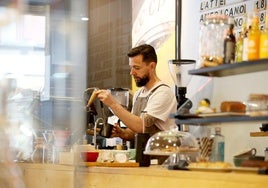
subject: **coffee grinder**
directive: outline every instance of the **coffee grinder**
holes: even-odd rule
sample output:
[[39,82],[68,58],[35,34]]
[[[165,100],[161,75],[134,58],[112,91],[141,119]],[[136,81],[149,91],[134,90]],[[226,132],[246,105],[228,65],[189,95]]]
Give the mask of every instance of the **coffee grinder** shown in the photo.
[[169,70],[175,84],[175,93],[177,101],[177,109],[179,114],[187,114],[191,108],[192,106],[192,102],[188,99],[186,97],[187,89],[186,85],[187,86],[190,80],[190,76],[188,75],[188,71],[194,68],[195,62],[196,61],[190,60],[169,60]]
[[[178,114],[187,114],[192,106],[192,102],[188,99],[186,98],[187,88],[188,82],[190,81],[190,77],[188,74],[188,70],[193,69],[195,65],[196,60],[185,59],[181,59],[181,28],[182,22],[181,24],[182,6],[182,1],[180,0],[176,0],[175,3],[175,55],[175,59],[173,60],[169,60],[169,70],[175,84],[175,93],[177,101],[177,106]],[[181,129],[180,125],[179,124],[178,127],[180,131]]]

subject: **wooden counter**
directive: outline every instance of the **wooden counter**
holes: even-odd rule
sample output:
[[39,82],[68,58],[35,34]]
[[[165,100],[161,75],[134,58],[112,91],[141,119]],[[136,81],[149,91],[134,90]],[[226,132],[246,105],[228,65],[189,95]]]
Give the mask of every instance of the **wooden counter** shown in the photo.
[[144,187],[148,188],[152,187],[156,188],[158,187],[160,188],[183,187],[181,188],[190,187],[208,188],[213,187],[235,188],[240,187],[255,188],[259,187],[262,188],[266,185],[268,185],[268,175],[259,175],[251,173],[225,172],[211,172],[189,171],[168,170],[160,167],[153,166],[148,168],[144,167],[134,168],[118,168],[98,167],[79,169],[76,175],[76,180],[78,187],[83,188],[104,187],[115,188],[121,186],[129,188]]
[[27,188],[74,188],[74,181],[75,167],[73,166],[62,165],[44,164],[21,163],[18,163],[21,168],[23,175],[25,186]]
[[129,188],[144,187],[148,188],[153,187],[155,188],[160,187],[162,188],[183,187],[181,188],[190,187],[209,188],[214,187],[235,188],[239,187],[256,188],[262,188],[268,185],[268,175],[260,175],[250,172],[213,172],[191,171],[168,170],[159,166],[143,167],[78,167],[59,165],[48,165],[25,164],[20,165],[23,170],[26,186],[28,188],[40,188],[45,187],[54,188],[67,188],[71,187],[78,188],[112,188],[125,187]]

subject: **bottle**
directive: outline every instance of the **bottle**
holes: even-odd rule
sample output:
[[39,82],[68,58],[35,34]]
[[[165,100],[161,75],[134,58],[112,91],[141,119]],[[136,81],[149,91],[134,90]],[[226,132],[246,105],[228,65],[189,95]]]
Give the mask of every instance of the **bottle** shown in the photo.
[[224,61],[222,61],[226,64],[233,63],[235,62],[235,54],[236,40],[235,36],[233,32],[234,26],[233,19],[230,18],[228,21],[230,26],[227,32],[227,34],[224,40]]
[[212,147],[212,151],[210,161],[216,162],[217,161],[224,161],[224,154],[225,142],[225,138],[221,133],[221,129],[220,127],[216,127],[215,130],[215,134],[211,136],[211,138],[213,141]]
[[[238,62],[246,61],[247,59],[247,34],[248,32],[246,20],[245,18],[242,26],[242,30],[239,34],[236,42],[236,47],[235,62],[236,62],[240,63]],[[250,27],[249,28],[250,30]]]
[[248,48],[247,46],[248,54],[248,60],[254,60],[259,59],[259,47],[260,37],[259,22],[259,18],[257,14],[257,13],[254,12],[251,19],[252,21],[252,25],[251,29],[248,34]]
[[240,63],[238,62],[242,62],[243,58],[242,60],[243,54],[243,34],[241,31],[241,34],[240,32],[236,42],[236,46],[235,57],[235,62]]
[[242,28],[243,46],[242,61],[247,61],[248,59],[248,34],[251,29],[251,20],[248,19],[246,14],[244,17],[244,23]]
[[260,38],[260,47],[259,47],[260,49],[259,58],[263,59],[264,58],[268,58],[268,9],[266,12],[265,23],[263,31],[261,31]]

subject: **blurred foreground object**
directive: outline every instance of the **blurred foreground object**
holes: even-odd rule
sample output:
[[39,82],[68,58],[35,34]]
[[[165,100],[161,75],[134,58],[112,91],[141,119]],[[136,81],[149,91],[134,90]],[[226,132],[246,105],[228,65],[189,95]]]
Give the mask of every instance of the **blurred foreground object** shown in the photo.
[[1,87],[0,94],[0,187],[3,188],[25,188],[24,181],[23,183],[21,169],[18,167],[14,161],[15,157],[15,154],[10,146],[10,141],[9,139],[11,135],[8,135],[8,131],[7,130],[9,126],[10,128],[10,124],[7,118],[7,99],[10,91],[10,87],[9,86],[6,78],[1,75],[0,76],[0,89]]

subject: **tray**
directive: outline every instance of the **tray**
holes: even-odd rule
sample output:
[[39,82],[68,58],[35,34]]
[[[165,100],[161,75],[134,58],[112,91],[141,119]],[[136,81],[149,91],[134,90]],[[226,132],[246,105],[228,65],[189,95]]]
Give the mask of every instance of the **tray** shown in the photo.
[[191,171],[198,171],[213,172],[230,172],[233,170],[230,168],[226,168],[210,167],[186,167]]
[[95,166],[102,167],[139,167],[139,163],[133,162],[117,163],[119,162],[85,162],[81,163],[82,166],[86,166],[91,167]]
[[260,168],[252,167],[233,167],[235,168],[231,168],[232,172],[248,173],[256,173],[254,174],[258,173],[259,169]]
[[162,156],[169,156],[173,154],[176,154],[176,152],[162,152],[156,151],[158,152],[148,151],[144,151],[143,153],[146,155]]
[[198,148],[195,150],[186,150],[188,151],[181,150],[170,152],[172,151],[168,152],[154,151],[144,151],[143,153],[146,155],[161,156],[168,156],[179,153],[182,154],[195,154],[199,152]]
[[237,167],[223,168],[213,167],[215,168],[211,167],[187,167],[188,170],[195,171],[213,172],[229,172],[246,173],[252,173],[257,174],[259,170],[259,168],[253,167]]

